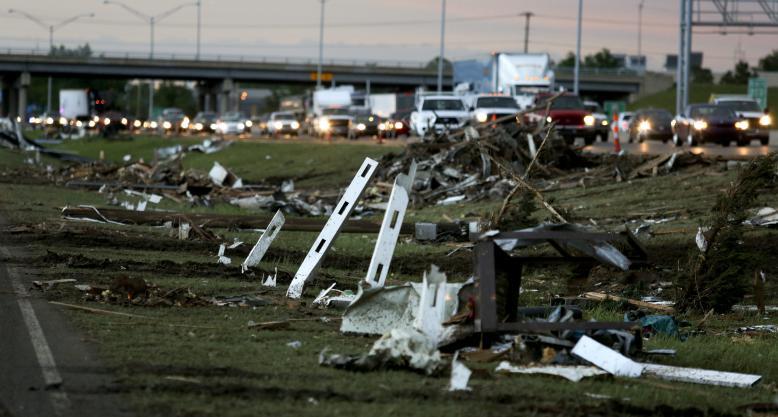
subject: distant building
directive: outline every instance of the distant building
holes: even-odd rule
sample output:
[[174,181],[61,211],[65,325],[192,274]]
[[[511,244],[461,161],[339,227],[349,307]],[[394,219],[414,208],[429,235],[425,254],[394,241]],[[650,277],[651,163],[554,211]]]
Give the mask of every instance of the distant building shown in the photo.
[[[664,67],[666,71],[676,71],[678,63],[678,58],[677,54],[667,54],[665,63]],[[703,52],[691,52],[691,68],[702,68],[703,60]]]
[[637,72],[637,73],[642,74],[646,71],[647,60],[645,55],[638,55],[616,54],[612,54],[618,63],[619,67]]

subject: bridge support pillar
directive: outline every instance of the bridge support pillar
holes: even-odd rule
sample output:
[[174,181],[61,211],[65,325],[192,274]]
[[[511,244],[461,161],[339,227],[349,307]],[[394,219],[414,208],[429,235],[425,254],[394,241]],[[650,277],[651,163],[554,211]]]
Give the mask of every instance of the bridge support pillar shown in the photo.
[[17,112],[16,116],[19,116],[25,123],[27,120],[26,110],[27,108],[27,92],[30,82],[31,77],[29,72],[22,72],[17,80],[16,85],[18,99]]
[[196,89],[198,111],[217,111],[217,99],[218,91],[213,83],[210,83],[205,81],[197,82]]
[[233,109],[233,99],[235,87],[235,82],[230,78],[225,78],[221,83],[219,90],[219,113],[225,113]]
[[13,79],[9,76],[3,76],[2,79],[2,108],[0,108],[0,112],[3,117],[11,117],[11,114],[14,108],[14,101],[15,97],[12,91],[13,89]]

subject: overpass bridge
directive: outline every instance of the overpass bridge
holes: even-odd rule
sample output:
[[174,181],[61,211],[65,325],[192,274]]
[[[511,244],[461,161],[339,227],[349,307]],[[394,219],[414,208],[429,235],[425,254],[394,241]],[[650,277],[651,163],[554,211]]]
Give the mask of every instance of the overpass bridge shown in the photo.
[[[153,58],[103,54],[91,57],[64,57],[32,52],[21,53],[9,52],[0,54],[0,77],[2,81],[2,111],[4,115],[25,117],[24,110],[27,106],[27,91],[32,76],[125,79],[173,80],[196,81],[198,101],[200,108],[224,111],[237,105],[237,83],[246,82],[255,83],[314,84],[316,80],[316,61],[301,59],[247,60],[234,58],[223,60],[218,58],[197,60],[172,56]],[[437,71],[419,63],[385,62],[341,61],[325,61],[322,71],[322,82],[329,83],[363,85],[400,91],[412,91],[418,86],[436,89]],[[582,93],[605,98],[621,97],[625,98],[639,94],[646,89],[644,77],[628,72],[600,72],[585,70],[581,74],[580,84]],[[557,83],[572,90],[572,72],[559,68],[557,74]],[[445,72],[443,80],[444,88],[451,90],[453,79],[451,72]]]

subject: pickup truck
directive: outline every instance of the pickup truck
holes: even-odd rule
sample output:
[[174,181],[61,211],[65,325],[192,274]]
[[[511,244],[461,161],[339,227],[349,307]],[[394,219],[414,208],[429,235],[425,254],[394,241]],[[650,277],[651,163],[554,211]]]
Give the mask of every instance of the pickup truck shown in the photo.
[[748,145],[751,140],[759,140],[762,145],[769,145],[769,132],[772,125],[772,117],[764,110],[760,109],[759,104],[754,100],[747,96],[732,96],[723,95],[711,97],[710,103],[733,110],[738,118],[747,121],[744,125],[745,129],[742,131],[742,135],[739,145]]
[[417,109],[411,114],[410,118],[411,126],[415,134],[421,137],[425,137],[432,133],[442,133],[446,131],[463,128],[469,119],[470,115],[462,99],[459,97],[451,95],[428,95],[426,96],[420,96],[417,102]]
[[554,95],[550,93],[542,93],[537,95],[536,100],[536,106],[541,109],[527,115],[527,122],[531,124],[537,124],[541,122],[543,117],[546,117],[546,123],[554,123],[557,133],[571,146],[574,142],[575,138],[582,137],[586,145],[590,145],[594,143],[597,135],[597,131],[595,125],[595,118],[585,107],[579,96],[569,93],[563,94],[555,98],[551,104],[548,115],[546,115],[544,107],[546,102],[551,99]]

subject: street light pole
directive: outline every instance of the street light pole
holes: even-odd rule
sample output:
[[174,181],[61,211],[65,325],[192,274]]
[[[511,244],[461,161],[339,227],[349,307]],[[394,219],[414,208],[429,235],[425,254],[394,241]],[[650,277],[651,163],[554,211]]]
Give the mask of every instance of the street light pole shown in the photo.
[[[155,24],[160,20],[168,16],[185,7],[194,6],[198,6],[198,23],[197,54],[199,60],[199,52],[200,40],[199,36],[200,26],[200,15],[199,13],[200,1],[184,3],[157,15],[150,15],[139,11],[122,2],[113,0],[104,0],[104,4],[108,5],[112,4],[120,7],[137,16],[143,20],[148,20],[150,27],[150,59],[154,59],[155,33]],[[154,91],[154,82],[150,79],[149,86],[149,95],[148,120],[151,120],[153,113]]]
[[202,0],[199,0],[195,3],[197,4],[197,37],[196,56],[196,60],[200,61],[201,43],[201,18]]
[[446,0],[442,0],[441,15],[441,23],[440,46],[440,50],[438,60],[437,87],[437,92],[442,93],[443,75],[444,60],[445,44],[445,22]]
[[579,85],[580,65],[581,43],[581,37],[582,15],[582,0],[578,0],[578,5],[577,32],[575,65],[574,70],[574,94],[579,95]]
[[525,16],[525,20],[524,47],[524,53],[528,53],[529,36],[530,18],[535,14],[531,12],[525,12],[520,14],[521,16]]
[[638,60],[642,55],[642,14],[645,0],[641,0],[638,6],[638,46],[637,50]]
[[321,89],[322,85],[322,75],[323,53],[324,20],[325,4],[325,0],[320,0],[320,20],[319,43],[318,59],[317,68],[317,73],[316,90]]
[[[94,17],[94,13],[89,13],[76,15],[64,20],[57,24],[53,25],[48,25],[41,20],[23,11],[13,9],[9,9],[9,14],[18,13],[42,27],[48,29],[49,35],[49,43],[50,49],[49,53],[53,52],[54,45],[53,36],[55,30],[63,27],[83,17]],[[53,81],[50,75],[47,82],[47,92],[46,113],[51,116],[52,95]]]

